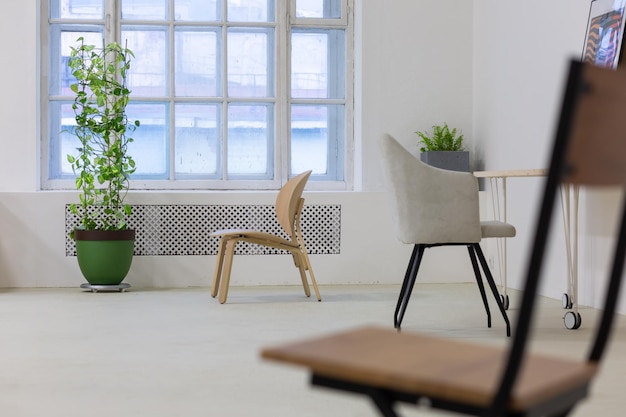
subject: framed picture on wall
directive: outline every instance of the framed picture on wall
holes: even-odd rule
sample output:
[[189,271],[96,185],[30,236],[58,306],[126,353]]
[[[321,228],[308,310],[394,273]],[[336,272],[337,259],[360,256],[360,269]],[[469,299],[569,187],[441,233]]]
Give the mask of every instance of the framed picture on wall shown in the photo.
[[626,0],[592,0],[589,14],[582,60],[586,62],[605,67],[614,68],[618,66],[622,52],[622,41],[624,33],[624,24],[625,20],[624,15]]

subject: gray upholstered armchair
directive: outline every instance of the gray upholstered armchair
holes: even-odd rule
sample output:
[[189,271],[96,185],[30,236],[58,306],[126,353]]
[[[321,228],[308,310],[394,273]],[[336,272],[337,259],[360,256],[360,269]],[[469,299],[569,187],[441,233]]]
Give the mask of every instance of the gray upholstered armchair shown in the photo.
[[460,245],[467,246],[473,269],[487,315],[488,324],[491,328],[491,317],[480,270],[480,266],[506,323],[507,335],[510,335],[510,325],[505,309],[479,243],[482,238],[502,238],[515,236],[515,228],[507,223],[496,221],[481,221],[479,213],[478,179],[471,173],[444,170],[427,165],[416,158],[390,135],[384,135],[381,142],[382,152],[393,215],[396,236],[401,242],[415,245],[405,276],[394,316],[394,326],[399,329],[407,307],[425,249],[438,246],[451,245]]

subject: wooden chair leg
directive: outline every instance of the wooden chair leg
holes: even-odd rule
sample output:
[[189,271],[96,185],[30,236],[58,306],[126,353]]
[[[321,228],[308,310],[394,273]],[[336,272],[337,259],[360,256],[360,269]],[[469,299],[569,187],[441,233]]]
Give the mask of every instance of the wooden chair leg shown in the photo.
[[217,295],[220,282],[223,264],[224,258],[224,252],[225,244],[227,240],[226,238],[222,237],[219,242],[216,262],[211,293],[212,298],[217,296]]
[[303,248],[303,258],[311,279],[311,283],[313,287],[318,301],[321,301],[321,297],[317,283],[314,274],[312,266],[308,257],[308,255],[305,248]]
[[300,252],[298,251],[292,250],[291,252],[294,264],[297,268],[299,268],[303,265],[302,261],[303,262],[300,258]]
[[306,268],[304,264],[304,261],[300,259],[300,255],[296,252],[292,252],[293,260],[294,258],[294,263],[298,269],[300,274],[301,279],[305,294],[309,298],[311,294],[306,274]]
[[[299,249],[299,255],[297,260],[294,255],[294,260],[298,263],[303,281],[306,281],[306,270],[308,270],[310,275],[311,283],[313,287],[318,301],[321,301],[321,297],[317,283],[314,275],[313,270],[302,234],[300,230],[299,221],[299,214],[295,217],[297,218],[296,233],[296,239]],[[303,206],[304,202],[301,198],[299,211]]]
[[228,294],[229,284],[235,247],[238,239],[230,239],[226,241],[225,249],[225,253],[223,262],[221,282],[219,288],[219,301],[222,305],[226,302]]

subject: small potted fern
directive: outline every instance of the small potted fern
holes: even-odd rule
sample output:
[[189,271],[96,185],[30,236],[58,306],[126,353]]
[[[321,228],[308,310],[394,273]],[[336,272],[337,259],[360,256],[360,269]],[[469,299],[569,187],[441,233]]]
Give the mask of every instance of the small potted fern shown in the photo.
[[469,172],[469,152],[465,150],[463,142],[464,138],[463,134],[455,128],[451,128],[445,123],[442,125],[433,125],[431,134],[419,131],[415,132],[421,140],[418,143],[421,153],[420,157],[422,161],[428,164],[439,168],[451,170]]

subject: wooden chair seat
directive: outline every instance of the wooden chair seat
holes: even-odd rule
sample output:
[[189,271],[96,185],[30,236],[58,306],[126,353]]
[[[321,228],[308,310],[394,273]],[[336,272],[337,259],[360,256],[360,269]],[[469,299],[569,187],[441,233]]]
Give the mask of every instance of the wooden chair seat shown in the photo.
[[267,246],[273,246],[279,249],[283,249],[287,250],[294,249],[298,249],[297,243],[285,239],[279,236],[263,232],[245,229],[226,229],[220,230],[211,233],[210,236],[215,237],[220,237],[224,239],[237,239],[242,241],[246,241],[251,243],[255,243]]
[[[492,403],[507,360],[507,350],[498,347],[474,344],[416,333],[403,333],[390,329],[378,327],[364,327],[327,336],[264,349],[261,354],[263,358],[304,366],[317,376],[333,381],[351,382],[357,386],[376,388],[407,395],[415,401],[422,397],[435,401],[466,404],[483,409]],[[512,391],[508,408],[512,413],[547,407],[553,398],[587,389],[590,382],[596,371],[596,366],[585,362],[539,355],[529,355],[524,362],[517,382]]]

